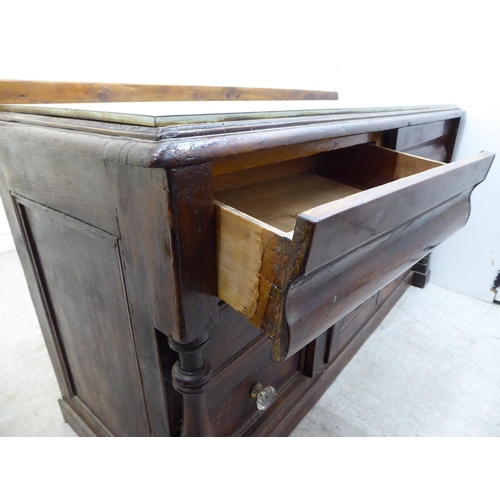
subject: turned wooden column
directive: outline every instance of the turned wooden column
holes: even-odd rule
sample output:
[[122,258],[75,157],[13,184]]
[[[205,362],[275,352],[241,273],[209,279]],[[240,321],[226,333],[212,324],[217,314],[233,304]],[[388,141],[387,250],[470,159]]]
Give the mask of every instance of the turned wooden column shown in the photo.
[[206,397],[206,390],[210,383],[212,374],[210,364],[203,358],[203,349],[209,337],[198,341],[190,345],[182,345],[169,338],[170,347],[179,353],[179,359],[175,364],[172,370],[173,387],[183,395],[183,406],[182,437],[214,436],[208,413]]
[[173,261],[175,276],[174,288],[177,312],[176,323],[168,328],[169,346],[180,355],[172,370],[172,382],[174,387],[183,397],[182,436],[209,436],[213,435],[207,410],[206,391],[211,379],[211,365],[203,358],[204,347],[209,338],[208,331],[215,325],[218,315],[216,245],[215,216],[214,212],[211,167],[209,163],[172,169],[168,171],[168,185],[170,204],[170,225],[172,237]]

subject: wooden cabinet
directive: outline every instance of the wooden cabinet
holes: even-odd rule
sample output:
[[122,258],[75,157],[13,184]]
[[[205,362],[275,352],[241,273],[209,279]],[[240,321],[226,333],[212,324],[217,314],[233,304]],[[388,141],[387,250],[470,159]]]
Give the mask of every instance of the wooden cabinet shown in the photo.
[[[328,110],[176,116],[162,114],[160,103],[155,114],[114,109],[96,110],[89,104],[87,108],[0,106],[0,190],[62,394],[61,407],[66,419],[80,435],[156,436],[177,435],[287,435],[314,404],[412,282],[423,283],[428,269],[421,260],[436,246],[467,222],[472,189],[486,177],[493,155],[487,153],[450,163],[462,111],[453,107],[352,110]],[[275,399],[266,410],[259,410],[251,391],[274,387]]]

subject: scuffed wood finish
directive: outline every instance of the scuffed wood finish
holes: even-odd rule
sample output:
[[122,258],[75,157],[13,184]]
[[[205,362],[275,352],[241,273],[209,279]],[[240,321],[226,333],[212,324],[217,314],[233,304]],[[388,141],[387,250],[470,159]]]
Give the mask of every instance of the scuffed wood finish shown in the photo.
[[[473,187],[483,181],[494,158],[491,153],[482,153],[474,157],[438,167],[404,179],[400,179],[334,203],[322,205],[301,215],[301,223],[307,226],[314,226],[315,237],[311,244],[308,257],[303,272],[309,273],[329,262],[373,240],[375,236],[387,234],[403,224]],[[357,231],[353,233],[349,228],[356,224]],[[399,156],[399,152],[391,154]]]
[[217,242],[218,296],[251,321],[254,325],[265,328],[265,324],[274,325],[279,316],[280,292],[283,287],[285,271],[291,244],[290,238],[284,233],[260,221],[229,207],[216,202]]
[[[234,127],[226,126],[222,129],[218,122],[202,129],[195,123],[186,128],[187,137],[178,134],[175,127],[156,128],[140,127],[142,131],[150,133],[155,130],[154,139],[137,141],[129,140],[139,132],[138,127],[133,131],[119,125],[112,125],[112,131],[121,130],[117,138],[110,131],[110,124],[95,122],[98,133],[92,136],[91,148],[89,144],[89,135],[76,132],[88,130],[88,121],[79,129],[79,120],[72,120],[72,130],[55,135],[48,127],[26,125],[24,121],[32,122],[32,115],[17,114],[14,122],[4,122],[0,128],[0,137],[26,144],[43,145],[49,143],[54,149],[69,150],[85,157],[118,159],[127,165],[148,168],[170,168],[212,161],[213,175],[219,175],[260,165],[265,165],[304,157],[370,141],[381,141],[381,131],[389,131],[412,124],[424,124],[438,119],[443,120],[455,119],[461,116],[461,109],[451,108],[434,111],[424,110],[395,111],[391,113],[361,113],[354,118],[350,115],[315,116],[298,119],[269,119],[251,121],[249,133],[239,133],[239,120]],[[0,113],[0,119],[5,116],[7,120],[12,117],[12,113]],[[61,132],[55,125],[57,121],[51,126]]]
[[177,296],[179,329],[166,331],[177,343],[189,343],[206,337],[208,330],[217,322],[217,286],[215,220],[210,163],[186,168],[173,169],[168,172],[166,189],[170,195],[170,226],[173,245],[173,263],[177,280],[173,282]]
[[196,341],[182,344],[170,338],[170,345],[173,350],[179,353],[179,359],[172,368],[172,379],[174,388],[183,396],[182,426],[181,437],[209,437],[214,435],[208,412],[206,393],[207,389],[211,383],[212,377],[211,365],[205,359],[203,353],[204,347],[207,341],[207,336]]
[[[257,173],[252,173],[254,167],[262,166],[260,180],[265,180],[308,171],[313,163],[318,162],[313,154],[349,147],[355,145],[371,142],[381,144],[381,132],[371,132],[350,134],[345,137],[335,137],[335,139],[317,140],[311,140],[311,136],[305,137],[296,144],[292,143],[292,130],[288,135],[288,143],[265,151],[254,150],[248,153],[244,151],[236,157],[232,155],[227,157],[223,156],[213,160],[214,186],[217,186],[216,190],[227,189],[236,185],[244,185],[245,183],[238,184],[234,183],[228,186],[219,188],[217,182],[223,182],[224,177],[240,179],[247,175],[256,180]],[[254,134],[251,138],[264,144],[265,138]],[[273,176],[277,171],[281,175]],[[316,131],[323,134],[323,129]],[[309,132],[309,128],[302,131]],[[313,125],[306,122],[304,125]],[[241,144],[238,148],[245,145]]]
[[[216,193],[217,198],[233,208],[219,209],[219,296],[238,311],[248,317],[253,324],[274,339],[273,358],[280,362],[295,353],[431,251],[431,249],[465,224],[470,209],[469,196],[473,187],[483,180],[493,159],[491,154],[484,153],[474,158],[448,165],[370,145],[362,145],[331,152],[310,163],[319,175],[304,173],[239,187]],[[294,231],[291,244],[277,230]],[[263,277],[262,270],[279,269],[279,274]],[[276,250],[286,240],[286,252]],[[342,183],[366,190],[361,192]],[[271,236],[275,239],[271,246],[268,242]],[[267,312],[255,314],[256,310]]]
[[185,168],[175,168],[168,171],[165,189],[169,192],[170,227],[173,246],[172,259],[176,277],[173,281],[173,292],[177,298],[178,309],[176,317],[180,329],[169,329],[166,323],[163,330],[169,337],[170,347],[179,354],[179,359],[172,368],[172,379],[174,387],[183,397],[182,427],[181,436],[212,436],[213,432],[208,415],[206,396],[206,391],[210,384],[212,373],[210,363],[205,359],[203,351],[209,337],[209,330],[217,323],[218,309],[217,290],[215,220],[210,164],[203,164]]
[[402,128],[397,131],[397,136],[393,145],[394,149],[427,158],[445,162],[452,162],[453,156],[454,146],[458,131],[460,119],[452,119]]
[[205,101],[250,100],[271,101],[284,100],[338,100],[337,92],[327,91],[280,89],[236,87],[222,87],[170,85],[103,83],[0,80],[0,103],[11,104],[75,103],[112,102],[182,101]]
[[3,164],[15,166],[15,168],[6,169],[5,176],[12,192],[39,201],[42,205],[49,206],[60,212],[77,218],[91,225],[99,227],[111,234],[117,235],[118,231],[116,221],[114,192],[110,195],[107,184],[107,173],[104,161],[86,157],[74,152],[62,153],[58,150],[36,144],[21,144],[17,145],[0,139],[1,152]]
[[[276,334],[273,355],[275,359],[285,359],[288,353],[293,354],[347,313],[359,305],[371,295],[425,256],[438,244],[465,225],[470,212],[470,195],[473,188],[485,178],[494,156],[488,153],[482,153],[476,157],[440,167],[318,208],[299,216],[300,233],[314,234],[305,259],[299,254],[301,266],[287,296],[285,304],[287,325]],[[349,232],[349,227],[357,227],[356,233]]]
[[[8,105],[0,113],[0,189],[62,394],[61,412],[80,435],[104,436],[287,435],[328,387],[423,267],[415,261],[467,221],[471,189],[485,176],[491,156],[484,154],[472,160],[440,165],[451,158],[461,111],[453,107],[380,110],[292,112],[159,127],[8,112]],[[256,383],[277,388],[277,400],[267,411],[258,410],[250,392]],[[401,155],[387,149],[403,149],[416,155]],[[433,160],[417,157],[423,152]]]
[[[307,413],[307,408],[312,408],[361,347],[382,321],[410,285],[411,272],[404,280],[399,282],[397,286],[386,300],[377,300],[377,308],[369,315],[358,329],[352,328],[349,334],[352,340],[340,351],[333,353],[331,359],[322,364],[318,363],[310,379],[303,378],[298,381],[283,405],[272,408],[267,417],[265,422],[257,422],[255,426],[246,432],[251,435],[279,436],[288,435]],[[319,354],[316,359],[322,359]]]
[[[60,214],[37,204],[18,199],[36,264],[41,273],[44,291],[49,298],[54,327],[52,334],[57,337],[62,347],[67,362],[73,395],[78,396],[111,433],[118,435],[128,435],[147,436],[149,432],[144,405],[139,368],[136,361],[133,335],[130,326],[125,293],[122,281],[122,267],[116,238],[69,217],[62,218]],[[86,301],[81,300],[81,290],[86,291]]]
[[180,330],[178,318],[178,308],[179,298],[173,291],[175,280],[175,270],[171,257],[173,249],[166,183],[166,172],[160,169],[152,170],[134,167],[129,167],[118,161],[106,161],[106,169],[108,174],[109,194],[115,201],[115,215],[121,241],[120,248],[132,328],[135,333],[135,347],[142,377],[148,416],[153,436],[167,436],[172,433],[168,421],[172,408],[167,407],[167,398],[163,388],[162,358],[170,358],[169,353],[163,354],[161,347],[161,342],[157,337],[165,334],[172,335]]

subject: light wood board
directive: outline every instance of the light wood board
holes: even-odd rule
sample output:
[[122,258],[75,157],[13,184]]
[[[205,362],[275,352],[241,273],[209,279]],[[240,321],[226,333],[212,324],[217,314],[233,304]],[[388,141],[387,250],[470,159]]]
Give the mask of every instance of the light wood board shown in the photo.
[[302,173],[296,175],[253,184],[222,191],[216,193],[216,199],[236,209],[285,232],[293,231],[298,214],[320,205],[360,192],[360,190],[310,173]]

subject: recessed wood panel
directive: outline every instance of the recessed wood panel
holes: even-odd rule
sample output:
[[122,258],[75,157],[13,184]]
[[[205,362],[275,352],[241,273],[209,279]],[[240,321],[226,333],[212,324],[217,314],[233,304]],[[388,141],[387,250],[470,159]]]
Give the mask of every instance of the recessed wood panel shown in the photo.
[[52,210],[28,202],[27,206],[22,205],[20,209],[41,281],[41,288],[53,320],[56,340],[61,346],[74,393],[115,436],[148,436],[140,377],[136,360],[119,255],[118,243],[115,238],[102,231]]

